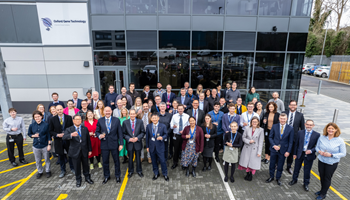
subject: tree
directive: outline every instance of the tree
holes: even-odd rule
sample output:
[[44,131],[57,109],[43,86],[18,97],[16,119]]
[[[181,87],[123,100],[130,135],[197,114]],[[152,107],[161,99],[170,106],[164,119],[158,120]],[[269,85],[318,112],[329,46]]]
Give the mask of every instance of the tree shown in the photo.
[[[326,55],[328,57],[332,56],[333,54],[334,56],[334,46],[333,48],[332,44],[334,37],[334,30],[330,29],[331,30],[328,30],[326,39],[324,49],[324,55]],[[324,38],[324,36],[322,40],[323,42]]]
[[345,53],[346,55],[350,55],[350,37],[349,37],[347,42],[347,46],[348,45]]
[[343,55],[346,49],[346,44],[345,39],[346,33],[343,31],[339,31],[335,37],[334,38],[332,42],[332,45],[333,55]]
[[311,56],[320,54],[319,49],[319,47],[318,40],[315,34],[311,32],[309,32],[308,37],[306,48],[306,51],[305,56],[307,57],[311,57]]
[[310,20],[309,32],[310,31],[311,31],[315,33],[319,33],[323,31],[322,30],[325,24],[326,20],[331,13],[332,11],[330,10],[326,11],[323,5],[323,0],[316,0],[314,6],[312,17]]
[[340,24],[342,16],[344,12],[348,7],[348,1],[350,0],[325,0],[325,4],[326,4],[325,8],[330,10],[337,14],[337,22],[336,31],[338,32],[340,29]]

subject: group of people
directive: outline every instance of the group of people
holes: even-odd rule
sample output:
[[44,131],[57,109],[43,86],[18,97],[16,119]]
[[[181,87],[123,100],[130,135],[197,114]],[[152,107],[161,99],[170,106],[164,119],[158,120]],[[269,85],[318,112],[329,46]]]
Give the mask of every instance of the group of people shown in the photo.
[[[319,173],[321,180],[321,190],[316,193],[318,199],[325,199],[332,177],[341,157],[346,155],[345,143],[340,137],[341,131],[335,123],[329,123],[321,134],[313,130],[314,121],[310,119],[305,121],[303,114],[297,111],[297,101],[291,100],[289,104],[289,110],[285,112],[284,103],[279,98],[279,94],[275,91],[265,108],[253,86],[246,96],[246,105],[243,105],[241,95],[235,82],[226,84],[226,88],[222,90],[220,85],[216,88],[204,90],[199,84],[195,92],[186,81],[178,96],[172,92],[172,85],[167,85],[165,90],[159,82],[155,91],[151,92],[149,86],[145,86],[142,93],[136,92],[134,83],[130,83],[128,91],[124,86],[120,94],[116,94],[114,86],[109,86],[109,91],[104,100],[99,99],[99,93],[95,91],[86,93],[87,98],[83,100],[78,98],[78,93],[73,91],[73,98],[65,105],[59,98],[57,93],[52,94],[52,100],[46,113],[44,105],[39,104],[32,115],[33,121],[26,132],[22,117],[17,117],[17,111],[13,107],[9,111],[11,117],[3,121],[3,127],[7,134],[8,157],[12,165],[17,166],[14,155],[14,144],[17,144],[20,162],[26,164],[23,152],[23,142],[26,138],[26,133],[33,139],[33,150],[38,171],[37,178],[41,177],[44,171],[41,161],[43,155],[46,163],[45,168],[47,178],[51,176],[49,152],[56,154],[61,168],[60,179],[66,175],[66,162],[76,177],[76,186],[80,187],[82,183],[81,168],[86,182],[90,184],[94,183],[90,176],[89,169],[95,169],[94,157],[99,168],[103,168],[104,179],[102,183],[106,184],[110,179],[109,157],[111,153],[114,163],[116,182],[121,183],[120,156],[124,158],[123,163],[128,163],[129,179],[134,175],[134,158],[136,162],[136,173],[143,178],[142,163],[145,159],[153,165],[154,181],[160,176],[158,164],[160,164],[163,177],[168,182],[167,160],[172,160],[171,170],[181,166],[186,175],[196,177],[196,169],[201,154],[203,161],[203,172],[211,170],[213,158],[220,163],[219,153],[223,152],[222,159],[224,163],[225,182],[234,182],[235,167],[246,172],[245,180],[251,181],[256,171],[261,169],[261,163],[269,164],[269,178],[265,181],[270,184],[276,176],[277,185],[281,185],[281,177],[285,160],[287,158],[287,172],[294,175],[290,185],[296,184],[301,167],[304,162],[304,189],[309,192],[310,172],[317,151]],[[295,159],[294,171],[290,168]],[[261,158],[264,145],[265,157]],[[230,179],[227,172],[231,166]],[[148,149],[146,155],[144,149]]]

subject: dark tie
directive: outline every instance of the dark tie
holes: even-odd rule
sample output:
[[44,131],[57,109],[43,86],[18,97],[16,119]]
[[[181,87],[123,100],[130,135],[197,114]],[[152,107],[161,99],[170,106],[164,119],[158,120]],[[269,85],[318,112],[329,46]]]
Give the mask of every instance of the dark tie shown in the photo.
[[197,114],[195,109],[194,112],[194,117],[197,122],[196,114]]
[[293,113],[291,113],[291,115],[289,123],[290,126],[293,126]]
[[133,136],[134,134],[135,126],[134,125],[134,121],[132,121],[132,126]]
[[180,115],[179,126],[179,131],[181,131],[183,127],[182,115]]

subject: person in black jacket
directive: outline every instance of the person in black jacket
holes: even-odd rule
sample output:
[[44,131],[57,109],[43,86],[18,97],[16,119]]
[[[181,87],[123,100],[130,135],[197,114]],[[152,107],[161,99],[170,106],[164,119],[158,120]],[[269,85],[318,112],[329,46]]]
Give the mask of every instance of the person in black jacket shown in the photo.
[[[202,152],[204,165],[202,171],[211,170],[211,166],[213,158],[213,153],[215,145],[215,138],[217,135],[217,126],[213,124],[212,125],[211,115],[207,114],[205,116],[205,121],[202,125],[201,127],[203,131],[205,140],[204,142],[204,146],[203,153]],[[208,166],[207,168],[207,164],[208,162]]]
[[210,111],[214,109],[214,104],[217,102],[219,102],[219,97],[217,95],[217,91],[216,89],[212,89],[211,95],[208,99],[209,105],[209,109]]
[[[65,162],[66,158],[64,151],[65,149],[69,154],[69,149],[70,141],[65,141],[61,139],[64,135],[64,131],[69,127],[73,126],[72,117],[68,115],[63,114],[63,108],[61,105],[57,105],[56,108],[57,115],[51,118],[49,128],[51,136],[54,138],[54,143],[55,151],[59,156],[60,163],[61,169],[61,173],[58,178],[62,178],[65,176],[66,172],[66,166]],[[69,156],[69,163],[71,171],[75,174],[75,172],[72,160]]]
[[150,87],[149,85],[145,85],[142,93],[141,94],[141,99],[143,103],[148,103],[148,100],[150,100],[154,101],[153,93],[151,92],[150,91]]
[[95,183],[91,180],[89,170],[88,158],[92,153],[92,148],[88,129],[84,126],[81,125],[82,119],[80,115],[74,115],[73,120],[74,125],[66,129],[62,139],[70,141],[69,152],[69,157],[73,158],[73,162],[74,168],[76,172],[75,177],[76,175],[76,187],[80,187],[82,179],[81,174],[81,163],[83,167],[83,172],[86,182],[90,184]]
[[186,112],[189,116],[193,116],[196,120],[196,125],[200,125],[199,126],[203,124],[204,122],[205,115],[204,111],[203,111],[198,108],[199,106],[199,102],[196,98],[196,100],[193,100],[192,105],[192,109],[187,110],[187,112]]
[[203,110],[206,115],[210,110],[209,109],[210,105],[209,107],[209,103],[206,99],[205,101],[205,95],[204,93],[200,93],[199,96],[199,109]]
[[266,164],[268,164],[270,161],[270,147],[269,136],[271,129],[273,125],[279,123],[279,115],[280,115],[277,111],[277,104],[273,102],[269,102],[266,106],[266,113],[264,114],[263,121],[265,145],[265,158],[261,160]]
[[228,108],[226,104],[226,101],[224,97],[221,97],[219,101],[220,105],[220,111],[221,111],[225,114],[229,112]]

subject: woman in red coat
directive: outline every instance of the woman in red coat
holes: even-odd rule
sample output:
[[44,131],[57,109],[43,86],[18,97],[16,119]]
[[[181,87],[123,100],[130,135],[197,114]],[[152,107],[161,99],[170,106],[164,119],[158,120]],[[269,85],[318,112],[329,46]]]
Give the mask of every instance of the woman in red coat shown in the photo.
[[95,135],[96,128],[98,120],[95,119],[92,111],[88,110],[86,114],[86,119],[84,122],[84,126],[88,129],[90,136],[91,143],[92,149],[92,153],[89,157],[90,161],[90,168],[91,170],[94,169],[94,158],[95,156],[98,163],[98,167],[102,169],[102,165],[100,161],[101,157],[101,154],[100,141]]
[[195,119],[192,115],[189,119],[190,126],[185,127],[182,132],[182,137],[183,141],[182,146],[182,153],[181,162],[182,166],[186,168],[186,176],[189,176],[189,168],[191,164],[192,166],[192,177],[196,177],[195,169],[197,166],[197,161],[200,153],[203,152],[204,144],[204,136],[202,128],[200,126],[196,126],[196,121]]

